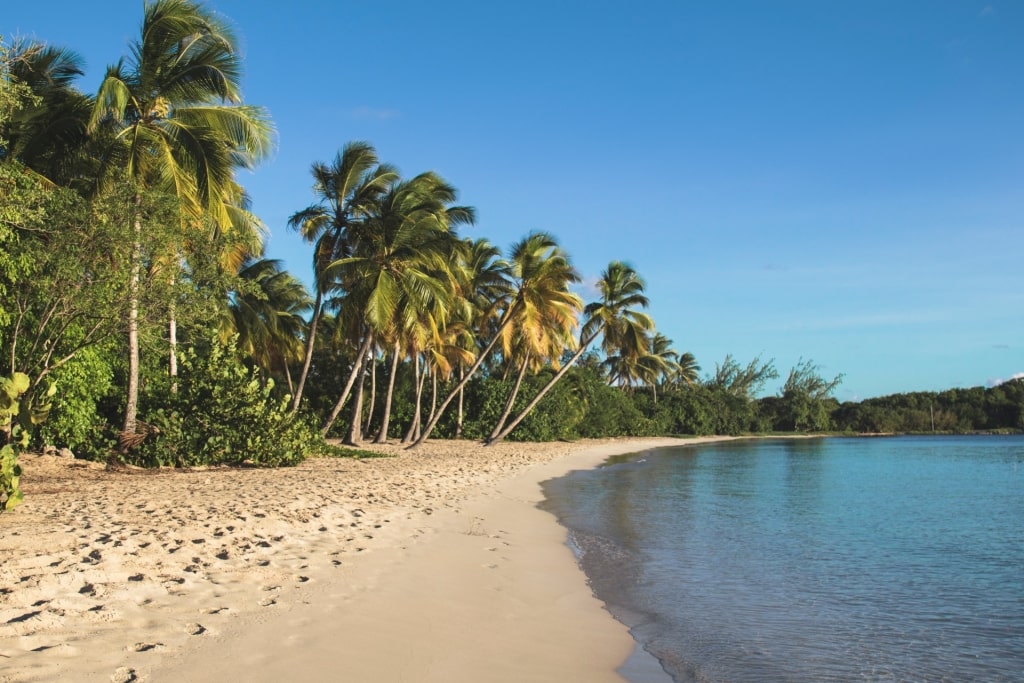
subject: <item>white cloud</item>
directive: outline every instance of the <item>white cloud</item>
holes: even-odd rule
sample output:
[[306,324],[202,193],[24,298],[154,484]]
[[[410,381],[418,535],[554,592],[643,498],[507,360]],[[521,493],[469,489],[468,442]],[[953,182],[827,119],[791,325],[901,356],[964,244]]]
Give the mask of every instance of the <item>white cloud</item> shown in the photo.
[[987,5],[979,12],[979,16],[985,17],[986,16],[990,16],[995,14],[995,8],[991,5]]
[[371,119],[381,121],[391,120],[400,117],[400,111],[393,109],[387,109],[375,108],[367,106],[359,106],[350,111],[352,118],[359,119]]
[[581,282],[573,287],[586,303],[588,303],[600,297],[600,291],[598,288],[599,276],[587,276],[582,278]]
[[990,379],[987,383],[987,387],[993,387],[998,386],[1007,382],[1015,380],[1024,378],[1024,372],[1019,372],[1006,379]]

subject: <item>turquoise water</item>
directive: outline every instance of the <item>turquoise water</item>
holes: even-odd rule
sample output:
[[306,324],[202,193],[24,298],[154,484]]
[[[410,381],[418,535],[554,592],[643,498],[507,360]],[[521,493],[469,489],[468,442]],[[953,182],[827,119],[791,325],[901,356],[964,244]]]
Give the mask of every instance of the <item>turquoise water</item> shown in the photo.
[[545,484],[546,506],[571,530],[570,538],[596,593],[677,682],[810,681],[1024,681],[1024,436],[966,436],[743,441],[658,450],[615,459],[597,470],[578,472]]

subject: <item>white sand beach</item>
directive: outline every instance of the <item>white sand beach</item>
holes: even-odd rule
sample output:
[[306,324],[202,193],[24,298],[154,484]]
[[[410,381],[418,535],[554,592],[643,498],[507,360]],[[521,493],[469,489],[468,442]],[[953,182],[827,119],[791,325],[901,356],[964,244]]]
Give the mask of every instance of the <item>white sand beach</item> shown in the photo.
[[503,443],[489,449],[470,442],[430,442],[412,452],[395,445],[367,447],[394,456],[361,460],[318,457],[289,470],[215,469],[196,471],[107,470],[96,464],[47,456],[23,455],[25,503],[0,519],[0,682],[89,681],[622,681],[616,670],[633,650],[633,640],[593,596],[566,543],[566,532],[551,515],[536,508],[541,496],[539,483],[578,468],[593,467],[611,455],[696,440],[652,439],[540,444]]

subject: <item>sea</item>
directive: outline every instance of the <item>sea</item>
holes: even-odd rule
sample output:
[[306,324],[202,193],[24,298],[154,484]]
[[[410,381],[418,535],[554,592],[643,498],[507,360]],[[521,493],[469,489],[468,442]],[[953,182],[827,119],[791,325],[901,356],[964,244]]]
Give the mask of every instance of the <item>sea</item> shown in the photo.
[[544,484],[547,508],[569,529],[570,543],[596,594],[631,631],[641,649],[658,660],[658,676],[637,673],[633,683],[737,683],[855,681],[960,682],[1024,682],[1024,435],[972,435],[844,438],[752,439],[659,449],[613,458],[597,469],[575,472]]

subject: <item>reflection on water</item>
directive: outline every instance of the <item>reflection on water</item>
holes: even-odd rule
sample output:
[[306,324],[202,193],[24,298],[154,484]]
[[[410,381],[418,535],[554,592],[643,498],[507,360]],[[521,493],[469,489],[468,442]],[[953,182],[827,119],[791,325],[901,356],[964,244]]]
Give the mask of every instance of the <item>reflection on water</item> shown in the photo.
[[596,593],[678,681],[1018,681],[1024,671],[1024,483],[1024,437],[909,437],[882,439],[757,440],[646,452],[546,484],[547,506],[567,527]]

